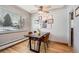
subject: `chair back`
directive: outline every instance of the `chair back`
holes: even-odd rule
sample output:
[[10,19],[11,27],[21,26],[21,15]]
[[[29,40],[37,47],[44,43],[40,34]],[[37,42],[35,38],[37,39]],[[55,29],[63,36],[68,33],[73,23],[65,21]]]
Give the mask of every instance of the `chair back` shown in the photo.
[[49,38],[50,33],[46,33],[43,37],[42,41],[45,42],[47,42]]

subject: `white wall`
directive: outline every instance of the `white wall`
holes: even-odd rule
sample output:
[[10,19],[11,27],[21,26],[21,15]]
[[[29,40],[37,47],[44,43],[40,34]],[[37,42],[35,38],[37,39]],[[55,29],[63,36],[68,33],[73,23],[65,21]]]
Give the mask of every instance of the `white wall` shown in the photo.
[[[79,52],[79,16],[77,17],[75,17],[75,9],[79,6],[77,5],[71,5],[67,6],[67,20],[68,18],[69,22],[70,23],[69,14],[68,13],[72,11],[74,12],[74,19],[71,25],[69,24],[68,24],[69,27],[73,27],[74,29],[74,37],[73,44],[73,48],[74,52]],[[69,41],[70,43],[70,38]],[[70,36],[69,34],[68,36]],[[69,30],[70,30],[70,29],[69,28]]]
[[[24,37],[23,35],[27,34],[28,30],[29,32],[31,28],[31,18],[30,20],[31,16],[29,12],[28,14],[28,12],[21,9],[16,6],[12,6],[8,5],[10,6],[5,5],[7,6],[3,5],[5,6],[0,6],[1,7],[7,8],[7,10],[9,10],[23,17],[24,17],[25,21],[25,23],[24,27],[21,31],[20,33],[20,31],[18,32],[6,34],[0,34],[0,45],[6,44],[10,42],[18,40]],[[22,33],[22,31],[23,31],[23,32]]]
[[[78,17],[74,17],[74,46],[73,49],[74,47],[74,52],[79,52],[79,15]],[[74,11],[75,13],[75,9],[79,6],[74,6]]]
[[79,52],[79,17],[77,17],[76,19],[75,17],[74,29],[74,52]]
[[[50,38],[50,40],[60,42],[67,43],[68,41],[67,42],[68,36],[67,37],[68,32],[67,34],[68,27],[67,23],[68,24],[67,16],[65,15],[67,15],[66,10],[66,8],[59,8],[61,9],[54,10],[50,13],[52,14],[54,19],[54,22],[51,29],[50,27],[46,29],[41,28],[41,31],[47,31],[51,33]],[[38,27],[40,26],[38,25],[34,23],[33,23],[36,18],[37,20],[36,16],[37,18],[36,14],[32,14],[32,29],[34,30],[36,29],[34,29],[36,25]]]
[[[59,9],[52,12],[54,19],[54,23],[51,30],[52,31],[52,35],[54,35],[55,39],[52,39],[59,42],[67,43],[67,23],[66,10],[65,8],[61,8],[63,9]],[[52,38],[53,38],[53,37],[52,36]]]

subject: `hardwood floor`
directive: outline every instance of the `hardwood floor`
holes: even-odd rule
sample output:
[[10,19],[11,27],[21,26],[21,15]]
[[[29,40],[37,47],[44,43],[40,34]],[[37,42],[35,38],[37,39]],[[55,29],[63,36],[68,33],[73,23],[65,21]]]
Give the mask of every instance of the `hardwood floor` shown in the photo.
[[[28,40],[26,41],[24,41],[15,45],[0,51],[0,53],[35,53],[31,51],[30,52],[28,45]],[[50,42],[49,44],[49,48],[47,49],[47,53],[69,53],[73,52],[72,49],[72,47],[69,47],[65,44],[58,43],[54,42]],[[41,53],[44,53],[44,49],[45,48],[41,47]],[[43,45],[42,44],[42,46],[43,46]]]

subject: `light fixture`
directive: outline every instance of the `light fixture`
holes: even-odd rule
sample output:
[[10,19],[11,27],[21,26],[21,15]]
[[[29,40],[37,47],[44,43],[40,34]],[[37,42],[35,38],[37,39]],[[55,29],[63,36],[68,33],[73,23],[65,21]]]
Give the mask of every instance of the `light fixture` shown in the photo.
[[53,16],[50,14],[49,10],[49,6],[45,5],[43,6],[39,6],[38,10],[39,18],[40,16],[42,21],[47,21],[48,24],[52,24],[53,22]]

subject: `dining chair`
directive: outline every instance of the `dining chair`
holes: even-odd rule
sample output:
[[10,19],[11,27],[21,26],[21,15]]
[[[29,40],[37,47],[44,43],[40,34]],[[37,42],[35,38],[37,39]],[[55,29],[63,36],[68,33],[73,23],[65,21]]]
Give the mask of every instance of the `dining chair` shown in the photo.
[[42,39],[43,44],[44,42],[44,47],[46,53],[46,46],[48,49],[49,45],[48,46],[49,39],[48,41],[50,33],[48,33],[44,35]]

